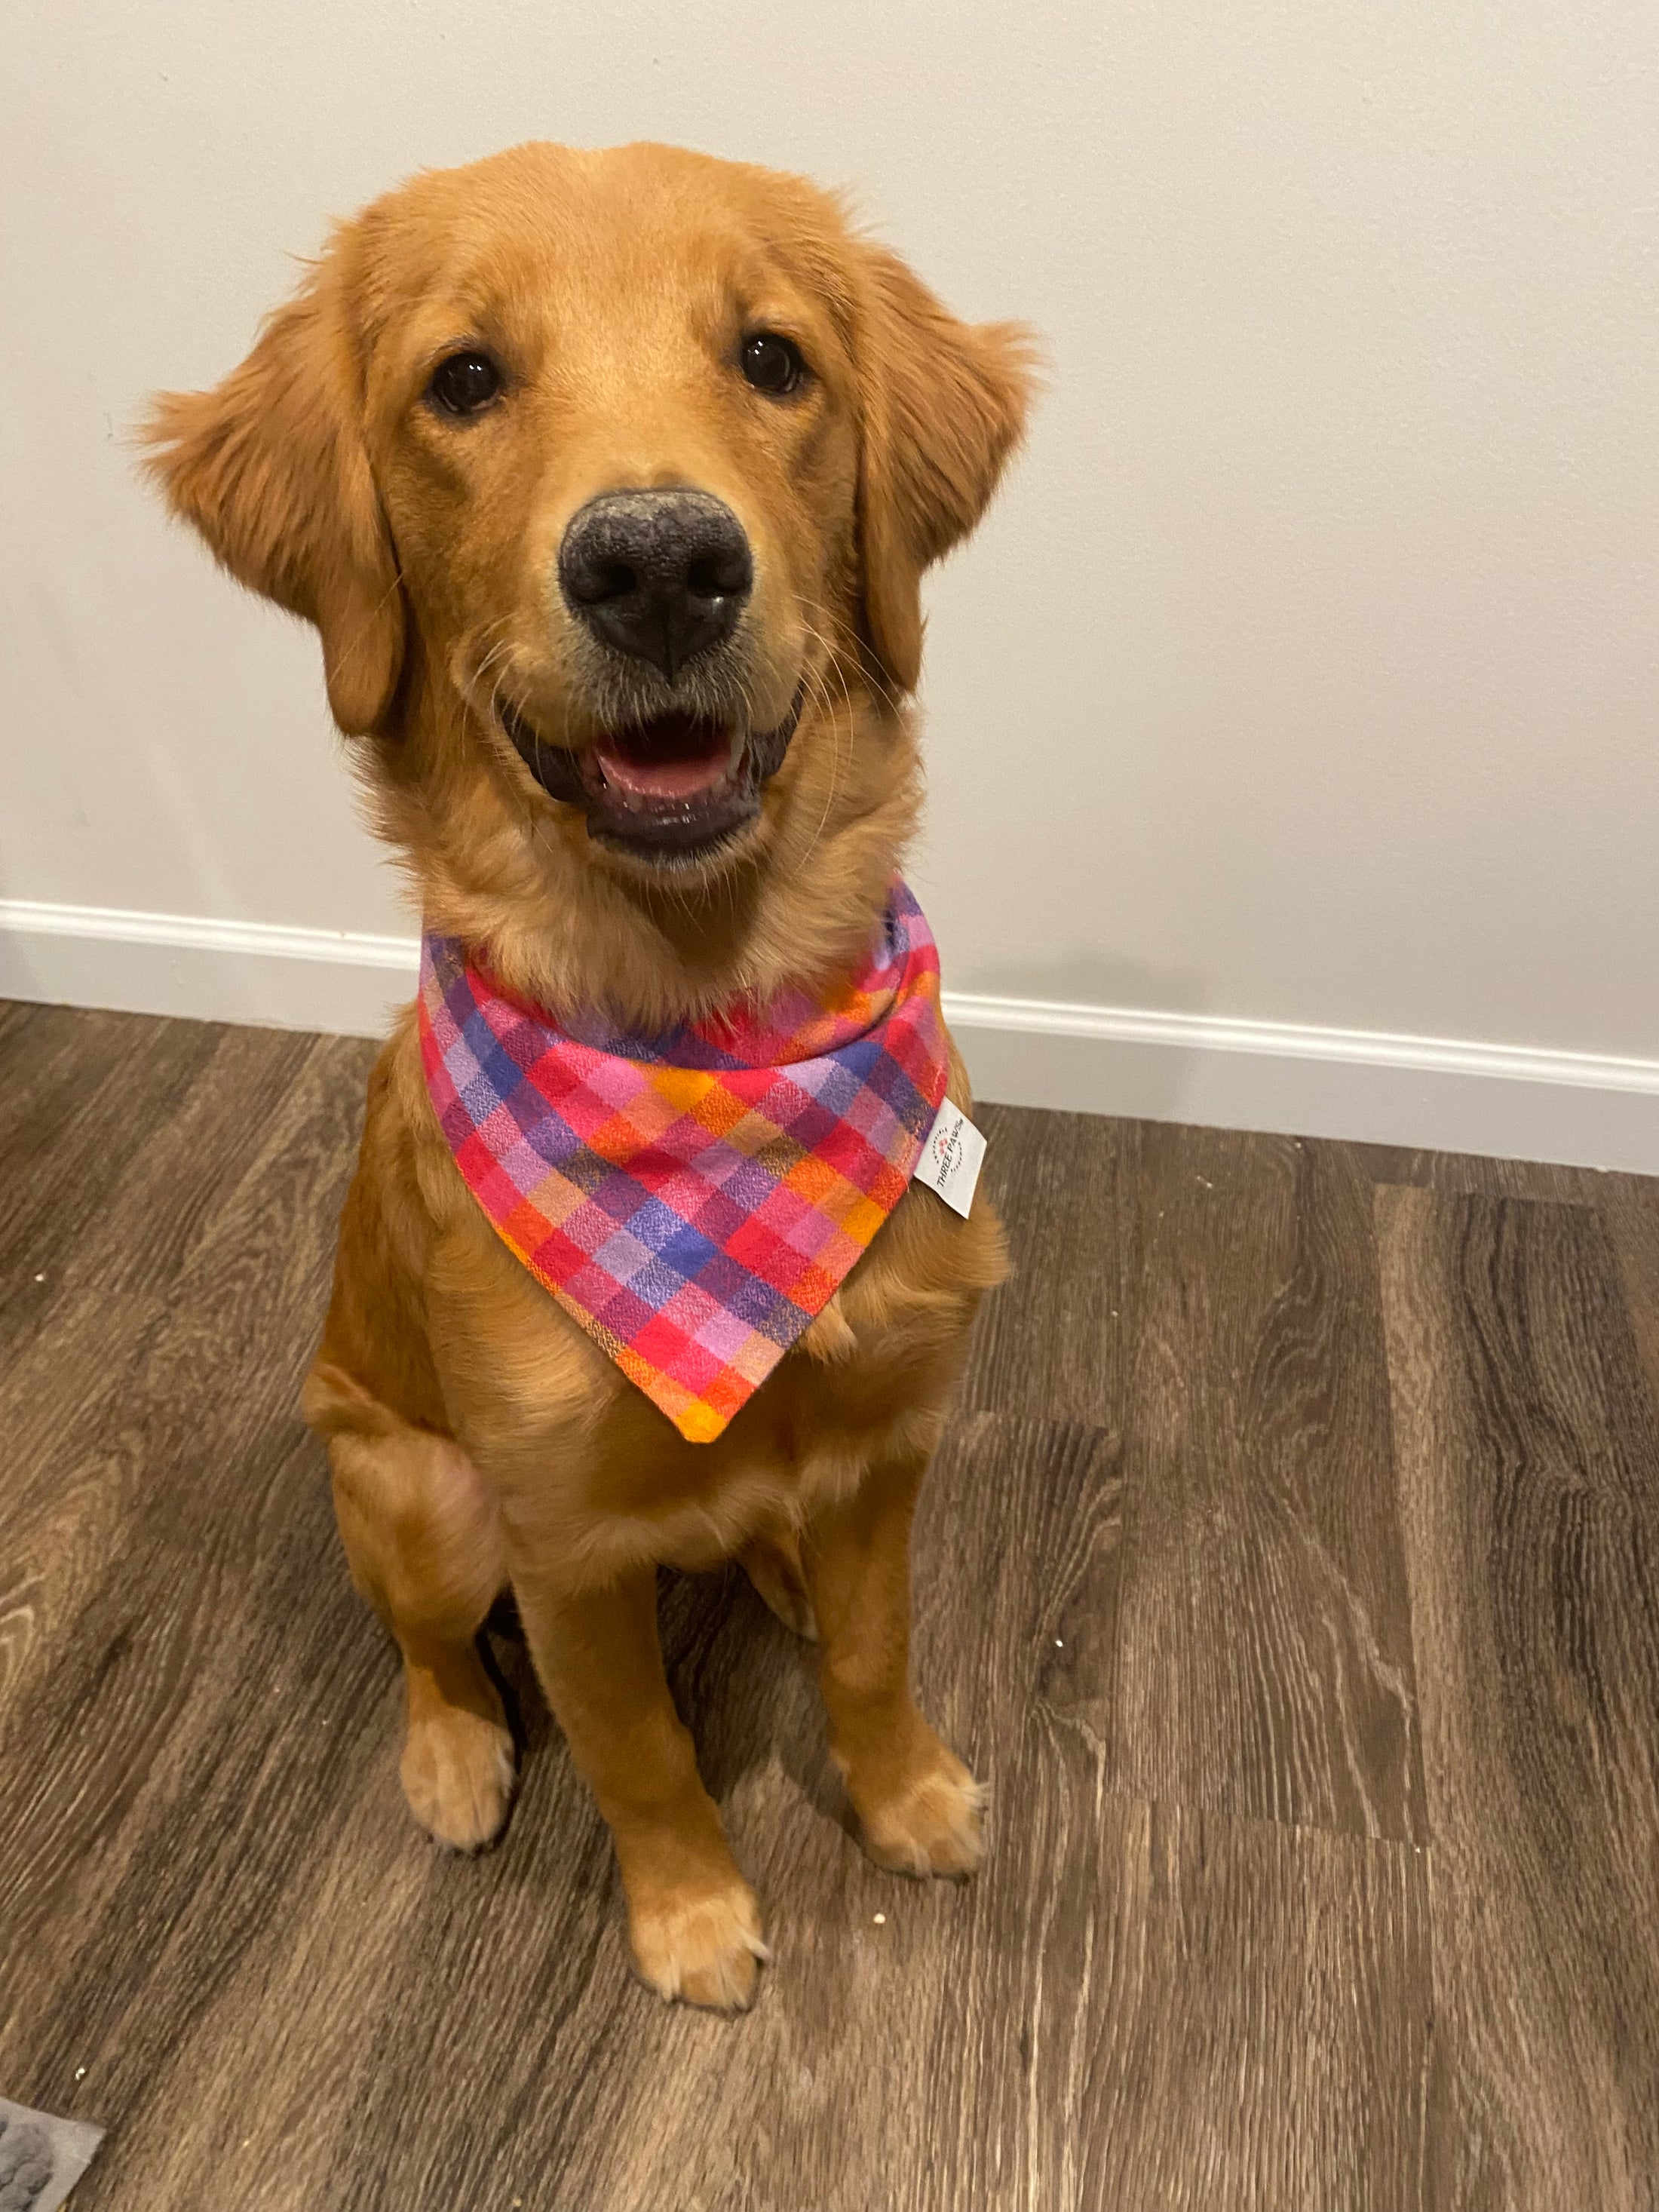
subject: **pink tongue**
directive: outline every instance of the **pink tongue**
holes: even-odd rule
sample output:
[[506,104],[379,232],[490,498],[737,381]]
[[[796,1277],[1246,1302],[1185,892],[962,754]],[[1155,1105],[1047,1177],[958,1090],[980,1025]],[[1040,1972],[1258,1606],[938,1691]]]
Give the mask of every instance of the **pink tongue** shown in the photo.
[[724,780],[730,763],[730,744],[725,733],[711,729],[697,751],[690,753],[673,745],[657,750],[643,740],[647,733],[631,733],[625,751],[620,740],[602,738],[595,748],[597,762],[609,786],[639,798],[679,800],[698,795]]

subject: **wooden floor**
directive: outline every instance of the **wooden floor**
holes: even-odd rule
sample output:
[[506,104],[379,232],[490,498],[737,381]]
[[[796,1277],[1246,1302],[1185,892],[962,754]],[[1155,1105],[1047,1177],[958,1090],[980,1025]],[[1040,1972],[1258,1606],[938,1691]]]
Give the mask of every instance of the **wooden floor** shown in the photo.
[[491,1639],[527,1745],[524,1791],[502,1845],[471,1863],[437,1853],[404,1814],[394,1770],[399,1696],[392,1650],[350,1590],[295,1391],[319,1320],[369,1048],[349,1042],[19,1006],[0,1022],[0,2094],[110,2129],[75,2212],[1638,2212],[1659,2197],[1659,1183],[1311,1142],[986,1109],[991,1182],[1009,1220],[1020,1274],[988,1308],[918,1532],[916,1671],[925,1705],[994,1788],[989,1864],[974,1886],[922,1887],[878,1874],[860,1855],[827,1762],[807,1657],[733,1575],[665,1589],[672,1678],[776,1948],[754,2014],[735,2023],[663,2007],[629,1978],[608,1843],[552,1729],[509,1620]]

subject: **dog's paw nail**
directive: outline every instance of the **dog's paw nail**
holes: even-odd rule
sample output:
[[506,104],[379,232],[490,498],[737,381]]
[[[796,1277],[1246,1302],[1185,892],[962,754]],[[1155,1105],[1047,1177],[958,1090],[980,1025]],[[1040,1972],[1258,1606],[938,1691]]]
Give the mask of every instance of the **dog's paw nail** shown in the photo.
[[505,1727],[457,1707],[411,1725],[405,1742],[400,1771],[405,1797],[417,1822],[438,1841],[460,1851],[474,1852],[491,1842],[504,1825],[514,1784],[514,1759],[511,1737]]
[[664,1998],[725,2011],[746,2010],[754,1996],[759,1965],[771,1956],[763,1939],[757,1902],[747,1886],[739,1882],[710,1895],[672,1896],[632,1909],[629,1936],[641,1978]]
[[864,1839],[870,1856],[884,1868],[917,1875],[963,1876],[973,1873],[982,1861],[984,1848],[981,1815],[988,1794],[960,1762],[941,1747],[938,1763],[896,1796],[878,1805],[865,1806],[862,1813]]

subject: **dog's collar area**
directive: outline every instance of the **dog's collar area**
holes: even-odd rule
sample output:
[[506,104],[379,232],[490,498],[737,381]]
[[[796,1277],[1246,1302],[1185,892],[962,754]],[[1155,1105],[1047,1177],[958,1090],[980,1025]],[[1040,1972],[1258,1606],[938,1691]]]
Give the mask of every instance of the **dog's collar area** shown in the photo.
[[[896,878],[876,941],[856,971],[829,987],[792,987],[647,1036],[624,1028],[598,1006],[554,1012],[506,994],[460,939],[426,933],[418,1015],[428,1097],[461,1176],[507,1248],[692,1443],[714,1440],[817,1316],[902,1198],[938,1115],[948,1078],[948,1044],[939,1010],[938,949],[913,894]],[[656,1223],[644,1241],[616,1234],[617,1223]]]
[[750,732],[729,778],[710,799],[672,799],[643,805],[608,799],[603,777],[582,755],[544,741],[529,721],[504,701],[497,701],[499,724],[539,787],[555,801],[584,809],[590,838],[668,866],[690,865],[711,856],[750,823],[758,812],[762,789],[783,764],[803,711],[806,687],[801,683],[784,719],[770,731]]

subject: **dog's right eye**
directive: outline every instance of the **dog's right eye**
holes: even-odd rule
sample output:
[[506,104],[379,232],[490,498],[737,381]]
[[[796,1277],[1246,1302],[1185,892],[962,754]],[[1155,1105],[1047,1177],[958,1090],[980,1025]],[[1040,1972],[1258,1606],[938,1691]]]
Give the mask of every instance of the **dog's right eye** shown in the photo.
[[487,355],[472,349],[456,353],[439,364],[428,386],[428,397],[442,412],[459,418],[479,413],[496,398],[501,389],[502,377],[497,364]]
[[771,397],[781,398],[794,392],[806,374],[805,365],[799,349],[791,339],[773,331],[761,331],[745,337],[739,352],[741,373],[752,387]]

